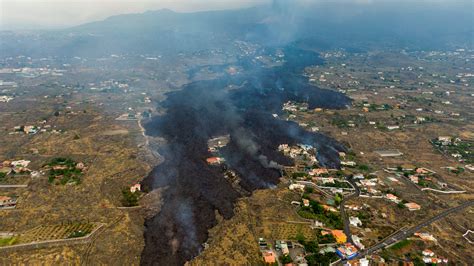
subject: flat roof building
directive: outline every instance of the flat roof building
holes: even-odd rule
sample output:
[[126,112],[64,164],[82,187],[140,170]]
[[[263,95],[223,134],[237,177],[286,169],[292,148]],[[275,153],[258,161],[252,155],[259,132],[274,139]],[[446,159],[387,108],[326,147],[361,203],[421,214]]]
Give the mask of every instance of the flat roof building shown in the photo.
[[404,154],[399,151],[395,149],[391,149],[389,150],[376,150],[375,153],[382,157],[396,157],[401,156]]

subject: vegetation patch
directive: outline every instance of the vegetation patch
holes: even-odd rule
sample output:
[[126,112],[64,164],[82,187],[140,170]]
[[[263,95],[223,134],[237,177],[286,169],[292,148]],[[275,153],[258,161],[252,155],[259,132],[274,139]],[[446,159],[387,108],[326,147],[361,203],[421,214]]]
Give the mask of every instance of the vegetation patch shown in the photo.
[[68,237],[69,238],[75,238],[82,237],[86,236],[91,233],[91,229],[89,228],[82,230],[77,230],[71,233]]
[[407,239],[406,239],[404,240],[403,240],[397,243],[390,247],[390,249],[395,250],[399,250],[404,248],[405,247],[406,247],[411,244],[411,241]]
[[17,237],[9,237],[7,238],[0,238],[0,247],[8,246],[16,244],[18,240]]
[[329,265],[334,262],[338,260],[340,258],[333,252],[328,252],[323,254],[319,253],[314,253],[305,257],[308,263],[308,265]]
[[83,173],[83,169],[84,167],[82,163],[78,163],[71,159],[67,158],[54,158],[51,162],[44,166],[49,169],[49,174],[48,181],[57,185],[74,184],[80,184]]
[[308,219],[314,219],[323,222],[327,226],[338,229],[343,229],[343,223],[341,217],[337,214],[328,210],[325,210],[323,206],[319,203],[315,201],[310,199],[310,203],[309,206],[304,206],[299,209],[298,214],[302,217]]
[[140,193],[139,191],[131,192],[129,188],[126,187],[122,189],[122,202],[123,206],[128,207],[138,206],[138,201],[140,197]]

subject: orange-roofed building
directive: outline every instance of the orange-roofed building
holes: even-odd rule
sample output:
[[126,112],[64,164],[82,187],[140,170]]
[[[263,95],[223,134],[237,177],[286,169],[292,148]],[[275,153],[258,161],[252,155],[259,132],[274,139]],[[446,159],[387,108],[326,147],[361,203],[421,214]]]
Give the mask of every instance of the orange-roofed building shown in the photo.
[[409,178],[412,182],[418,184],[419,182],[419,177],[414,175],[410,175]]
[[327,211],[333,212],[337,212],[339,211],[335,208],[331,206],[326,205],[322,205],[323,209]]
[[406,203],[405,205],[410,211],[414,211],[422,209],[421,208],[421,206],[415,203],[411,203],[413,202],[409,203]]
[[209,157],[211,158],[207,158],[206,160],[208,164],[219,164],[221,161],[219,157]]
[[336,239],[337,243],[345,243],[347,241],[347,237],[343,231],[341,230],[332,230],[331,232],[335,239]]
[[324,174],[329,174],[328,169],[324,168],[314,168],[316,169],[312,169],[309,173],[309,175],[314,175],[318,176]]
[[396,202],[397,202],[399,201],[398,197],[394,195],[389,193],[389,194],[386,195],[386,198],[391,201]]
[[417,168],[416,171],[416,173],[421,174],[428,174],[429,172],[427,169],[423,168]]
[[271,251],[267,251],[263,252],[263,254],[264,262],[268,264],[272,264],[276,262],[276,258],[274,253]]

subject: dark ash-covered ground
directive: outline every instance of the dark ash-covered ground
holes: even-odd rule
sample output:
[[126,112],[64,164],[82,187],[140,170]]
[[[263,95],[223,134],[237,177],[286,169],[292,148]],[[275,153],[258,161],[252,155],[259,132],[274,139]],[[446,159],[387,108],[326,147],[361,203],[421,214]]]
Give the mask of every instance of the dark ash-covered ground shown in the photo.
[[329,167],[338,167],[337,152],[345,149],[342,145],[321,134],[307,132],[295,123],[274,118],[272,113],[280,113],[283,103],[289,100],[308,102],[309,107],[342,108],[349,103],[349,99],[338,93],[309,86],[301,75],[302,69],[308,65],[322,63],[317,54],[288,46],[285,51],[287,63],[283,67],[263,68],[243,58],[241,63],[246,72],[234,76],[226,75],[215,80],[194,82],[185,86],[179,91],[169,94],[163,105],[167,110],[165,115],[153,118],[146,126],[147,135],[164,137],[168,144],[159,150],[166,160],[157,166],[144,181],[144,186],[150,190],[166,187],[163,198],[163,207],[159,213],[145,222],[145,246],[141,259],[142,265],[181,265],[198,255],[208,236],[208,230],[216,225],[215,210],[228,220],[233,214],[234,203],[241,196],[224,177],[221,167],[210,166],[206,164],[206,158],[211,156],[207,148],[207,140],[218,135],[230,134],[231,140],[222,152],[227,162],[227,166],[237,172],[241,178],[240,187],[250,192],[256,189],[267,188],[277,183],[280,176],[279,165],[289,165],[293,162],[277,151],[278,145],[284,143],[293,144],[302,143],[314,145],[318,148],[320,162]]

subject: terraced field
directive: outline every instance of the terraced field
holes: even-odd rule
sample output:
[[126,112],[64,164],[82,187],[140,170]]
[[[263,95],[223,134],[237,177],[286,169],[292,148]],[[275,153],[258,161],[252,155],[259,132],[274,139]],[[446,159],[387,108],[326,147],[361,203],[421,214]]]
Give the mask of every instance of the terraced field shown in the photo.
[[69,224],[45,225],[38,226],[19,235],[18,242],[23,244],[27,243],[43,241],[65,239],[70,238],[81,237],[89,235],[98,225],[93,223],[73,223]]

